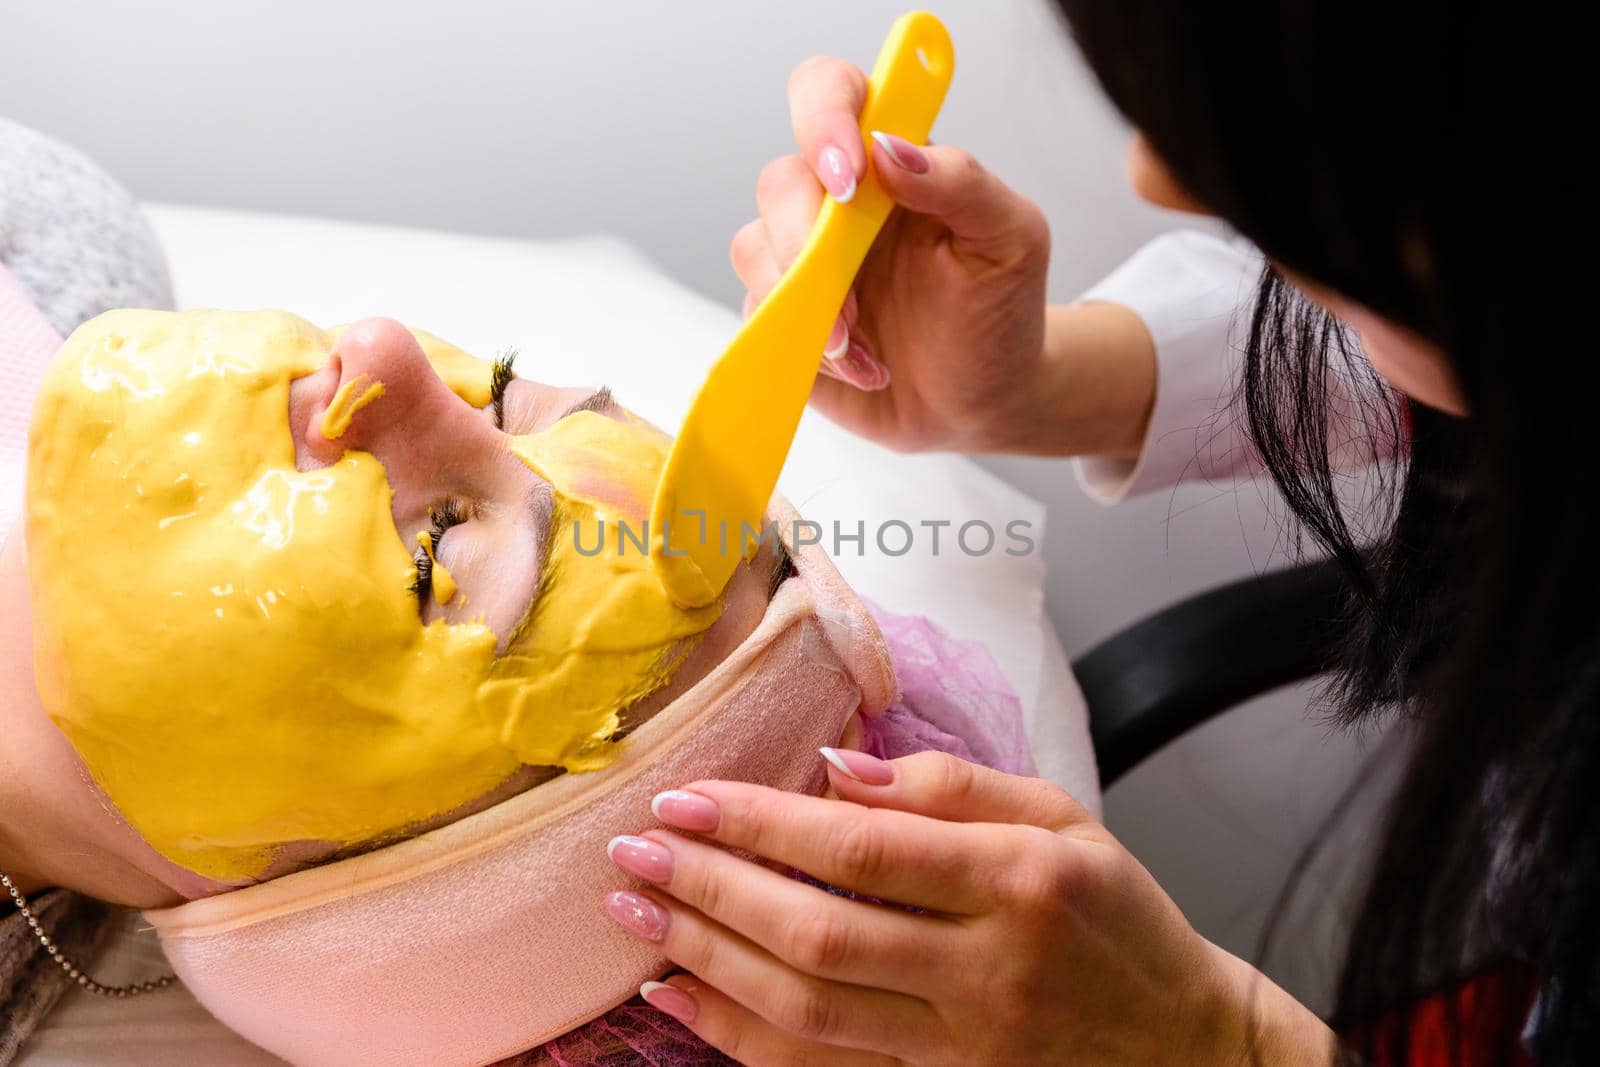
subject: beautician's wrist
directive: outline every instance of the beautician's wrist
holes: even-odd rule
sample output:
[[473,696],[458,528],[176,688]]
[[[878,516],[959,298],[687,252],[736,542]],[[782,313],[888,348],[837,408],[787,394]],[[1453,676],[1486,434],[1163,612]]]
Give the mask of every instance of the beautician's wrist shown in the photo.
[[1245,1067],[1265,1063],[1290,1067],[1335,1067],[1339,1062],[1337,1036],[1319,1017],[1250,964],[1206,941],[1204,951],[1209,980],[1200,982],[1191,1004],[1200,1046],[1207,1051],[1199,1061],[1219,1067]]
[[1015,408],[995,424],[995,451],[1054,456],[1097,456],[1136,459],[1141,451],[1155,397],[1156,363],[1154,342],[1140,317],[1129,308],[1107,301],[1046,307],[1043,349],[1028,379],[1017,384]]

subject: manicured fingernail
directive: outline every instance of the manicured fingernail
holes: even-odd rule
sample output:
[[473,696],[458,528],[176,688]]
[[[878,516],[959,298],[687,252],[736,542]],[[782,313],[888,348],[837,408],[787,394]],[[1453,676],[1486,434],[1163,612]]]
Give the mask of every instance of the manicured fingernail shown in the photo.
[[611,839],[607,847],[608,855],[619,868],[649,882],[663,885],[670,881],[673,868],[673,856],[665,846],[645,838],[631,835],[620,835]]
[[856,178],[848,156],[841,148],[830,146],[820,152],[818,159],[819,178],[827,191],[838,203],[847,203],[854,197],[857,187]]
[[695,999],[687,993],[673,986],[657,981],[647,981],[640,986],[640,994],[647,1003],[683,1023],[691,1023],[699,1012]]
[[903,138],[880,131],[872,131],[871,136],[900,168],[915,174],[926,174],[930,168],[930,162],[926,154],[919,148]]
[[824,747],[818,750],[829,764],[846,776],[863,784],[878,786],[890,784],[894,778],[893,764],[856,750]]
[[824,357],[830,360],[836,360],[844,356],[848,350],[850,338],[848,328],[842,315],[836,321],[831,331],[825,346]]
[[837,362],[825,359],[819,366],[819,375],[831,378],[850,385],[850,380],[840,368]]
[[890,382],[890,373],[888,367],[870,355],[859,342],[852,341],[844,358],[834,361],[834,365],[844,371],[843,378],[863,391],[876,391],[886,388]]
[[710,832],[716,829],[720,820],[720,809],[714,801],[702,795],[682,790],[671,790],[656,794],[651,803],[651,811],[663,822],[679,828],[696,832]]
[[632,933],[647,940],[659,943],[664,939],[669,921],[667,912],[649,899],[635,893],[621,890],[609,893],[603,900],[603,904],[610,917]]

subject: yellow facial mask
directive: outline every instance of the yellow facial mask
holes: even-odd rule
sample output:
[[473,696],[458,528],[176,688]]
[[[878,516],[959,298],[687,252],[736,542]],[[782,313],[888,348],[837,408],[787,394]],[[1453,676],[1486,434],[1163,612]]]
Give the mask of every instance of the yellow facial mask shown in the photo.
[[[648,426],[581,412],[536,435],[507,439],[512,451],[553,485],[557,505],[539,601],[505,655],[496,660],[497,635],[481,622],[423,624],[409,586],[416,575],[411,537],[395,530],[385,469],[370,453],[349,451],[328,468],[298,471],[288,421],[289,383],[324,366],[337,336],[284,313],[118,311],[84,324],[64,345],[37,400],[31,429],[27,524],[38,687],[43,703],[123,817],[161,853],[189,870],[227,882],[259,877],[285,842],[310,841],[346,846],[381,838],[481,798],[525,763],[589,770],[610,762],[619,713],[665,681],[721,607],[679,612],[652,579],[647,553],[625,543],[627,520],[646,513],[667,440]],[[454,392],[476,406],[488,402],[489,365],[418,332],[429,361]],[[381,383],[364,382],[335,404],[325,428],[340,431],[360,406],[381,401]],[[603,529],[607,549],[591,554]]]
[[[500,740],[526,763],[589,770],[611,761],[610,747],[599,743],[617,728],[617,712],[663,685],[689,648],[686,641],[713,623],[721,608],[682,610],[671,603],[649,563],[648,518],[656,481],[672,442],[664,434],[635,419],[622,423],[592,411],[573,414],[543,433],[512,439],[512,451],[559,490],[551,546],[538,599],[522,640],[515,640],[482,691],[489,718],[501,724]],[[569,709],[570,724],[564,729],[549,729],[549,708]]]

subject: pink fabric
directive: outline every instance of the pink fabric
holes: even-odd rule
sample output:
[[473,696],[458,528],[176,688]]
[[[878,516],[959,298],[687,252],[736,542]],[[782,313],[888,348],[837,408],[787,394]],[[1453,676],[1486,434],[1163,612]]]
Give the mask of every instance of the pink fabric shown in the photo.
[[61,344],[61,338],[5,266],[0,263],[0,544],[21,512],[26,464],[27,436],[33,401],[52,357]]
[[[887,759],[931,749],[943,751],[1011,773],[1035,774],[1023,723],[1021,704],[987,650],[979,643],[955,639],[926,618],[896,615],[871,604],[872,613],[892,653],[902,695],[881,715],[865,719],[861,749]],[[734,1063],[674,1020],[635,997],[595,1021],[532,1050],[502,1062],[498,1067],[596,1067],[640,1063],[656,1067],[703,1067]]]
[[1009,773],[1033,776],[1037,774],[1023,719],[1021,702],[983,644],[954,638],[925,617],[898,615],[868,604],[891,651],[901,696],[882,715],[866,721],[862,749],[885,759],[931,749],[938,750]]
[[796,561],[800,576],[782,585],[757,630],[722,664],[625,741],[617,763],[598,773],[565,776],[452,825],[373,853],[172,909],[145,913],[175,970],[203,1005],[240,1034],[295,1064],[475,1066],[534,1047],[602,1015],[635,994],[640,983],[666,971],[665,960],[614,925],[598,904],[605,891],[628,883],[604,854],[608,839],[650,825],[649,802],[654,793],[703,777],[737,778],[797,791],[818,791],[824,778],[816,747],[837,743],[856,712],[879,716],[896,698],[891,661],[875,623],[820,551],[807,549]]

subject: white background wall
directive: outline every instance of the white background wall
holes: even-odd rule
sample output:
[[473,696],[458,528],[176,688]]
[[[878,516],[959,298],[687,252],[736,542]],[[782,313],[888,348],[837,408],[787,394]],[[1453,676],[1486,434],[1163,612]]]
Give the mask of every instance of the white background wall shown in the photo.
[[[82,147],[144,198],[341,217],[535,238],[607,231],[629,238],[676,278],[733,307],[742,295],[725,257],[728,238],[754,212],[753,183],[763,161],[790,148],[783,87],[788,69],[808,55],[826,51],[869,65],[886,28],[908,0],[518,2],[490,0],[420,3],[397,0],[9,0],[0,11],[0,112]],[[1302,689],[1262,699],[1163,753],[1108,795],[1108,821],[1209,936],[1246,955],[1295,854],[1356,762],[1357,746],[1307,718]],[[1138,203],[1123,182],[1124,133],[1042,0],[945,0],[931,3],[953,32],[959,67],[935,139],[969,148],[1046,209],[1054,232],[1051,294],[1067,301],[1152,235],[1188,222]],[[1199,487],[1102,510],[1081,497],[1064,463],[1002,460],[989,465],[1050,504],[1049,608],[1070,655],[1182,595],[1284,560],[1271,494],[1261,487]],[[1297,991],[1318,1000],[1327,971],[1318,952],[1288,951],[1272,970]]]

